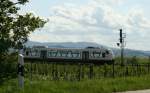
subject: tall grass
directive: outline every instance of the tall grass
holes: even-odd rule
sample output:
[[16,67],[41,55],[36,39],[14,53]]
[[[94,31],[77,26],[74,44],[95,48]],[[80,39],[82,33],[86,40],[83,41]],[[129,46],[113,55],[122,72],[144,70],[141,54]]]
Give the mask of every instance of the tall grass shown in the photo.
[[[18,87],[18,83],[17,79],[12,79],[17,77],[17,73],[16,75],[17,70],[16,65],[17,67],[17,60],[15,63],[14,60],[18,59],[16,58],[12,60],[9,57],[5,63],[0,63],[0,93],[109,93],[119,91],[133,90],[150,88],[150,69],[146,66],[138,66],[132,67],[132,65],[131,64],[127,66],[122,67],[118,65],[114,67],[114,78],[113,75],[112,69],[113,69],[112,65],[108,65],[94,66],[92,72],[93,78],[89,78],[90,69],[89,65],[83,65],[82,68],[78,65],[59,65],[55,64],[39,63],[35,64],[33,63],[31,68],[31,64],[25,64],[25,85],[23,90]],[[137,59],[134,63],[135,66],[138,63],[148,63],[148,59]],[[133,59],[128,59],[128,61],[133,61]],[[79,75],[81,69],[81,75],[82,76],[79,76]],[[79,82],[78,79],[80,77],[81,77],[81,79]],[[118,61],[119,63],[119,59],[115,59]],[[31,71],[32,73],[32,78],[31,75]],[[29,81],[32,79],[32,82]]]
[[132,90],[143,89],[150,88],[150,75],[144,75],[146,76],[136,77],[126,77],[112,78],[94,79],[90,80],[74,81],[52,81],[48,80],[32,81],[32,84],[27,78],[25,81],[25,85],[23,89],[20,89],[17,84],[17,80],[16,79],[10,80],[6,82],[2,85],[0,87],[0,93],[110,93],[120,91]]
[[82,79],[80,80],[95,79],[107,78],[118,77],[135,76],[140,76],[148,74],[150,74],[150,64],[135,64],[131,65],[131,64],[126,66],[114,65],[106,65],[108,64],[102,65],[92,65],[92,67],[91,68],[90,64],[83,65],[73,64],[75,65],[63,64],[56,64],[38,63],[33,63],[31,64],[25,64],[25,78],[31,78],[35,80],[47,79],[48,80],[65,80],[76,81]]

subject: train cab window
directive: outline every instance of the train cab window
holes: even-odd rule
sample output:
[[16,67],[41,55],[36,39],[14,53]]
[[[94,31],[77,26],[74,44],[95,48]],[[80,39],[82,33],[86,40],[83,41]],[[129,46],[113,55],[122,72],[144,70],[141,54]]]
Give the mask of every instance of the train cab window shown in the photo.
[[27,50],[26,53],[27,57],[29,54],[29,52]]
[[106,54],[104,53],[102,53],[102,57],[105,58],[106,56]]
[[110,51],[106,50],[106,54],[109,54],[109,52]]

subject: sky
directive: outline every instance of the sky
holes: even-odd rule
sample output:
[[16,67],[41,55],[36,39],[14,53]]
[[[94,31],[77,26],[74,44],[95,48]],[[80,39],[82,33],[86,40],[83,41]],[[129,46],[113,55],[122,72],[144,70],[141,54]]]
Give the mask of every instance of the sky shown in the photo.
[[116,43],[119,42],[119,29],[122,28],[124,33],[126,33],[126,37],[125,40],[126,44],[126,48],[140,50],[150,50],[150,11],[149,13],[150,7],[150,0],[29,0],[29,2],[25,6],[21,6],[21,10],[19,12],[22,14],[29,12],[33,13],[35,16],[39,16],[42,18],[50,20],[47,22],[43,28],[37,30],[29,35],[29,40],[33,41],[44,42],[93,42],[107,46],[112,47],[117,47]]

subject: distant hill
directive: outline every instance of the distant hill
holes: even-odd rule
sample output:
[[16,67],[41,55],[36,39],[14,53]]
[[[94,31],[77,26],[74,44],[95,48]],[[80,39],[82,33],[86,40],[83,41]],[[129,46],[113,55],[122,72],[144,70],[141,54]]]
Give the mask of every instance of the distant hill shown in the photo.
[[[50,48],[84,48],[89,46],[98,47],[106,47],[108,46],[101,45],[96,43],[90,42],[66,42],[62,43],[50,42],[43,43],[31,41],[28,41],[25,45],[29,47],[36,46],[48,46]],[[150,51],[135,50],[130,49],[126,49],[125,51],[125,55],[128,56],[132,57],[131,56],[145,57],[150,56]],[[109,47],[111,49],[112,49],[115,55],[116,56],[120,56],[120,49],[116,48]]]
[[[141,57],[145,57],[150,56],[150,52],[147,51],[147,52],[140,50],[135,50],[129,49],[125,49],[125,53],[124,51],[125,56],[131,57],[134,56]],[[112,49],[115,55],[116,56],[120,56],[120,49],[116,49],[114,48]]]
[[51,43],[45,42],[47,43],[42,43],[30,41],[28,42],[24,45],[29,46],[42,46],[40,45],[45,46],[59,48],[65,48],[63,47],[68,48],[84,48],[90,46],[99,47],[103,46],[104,48],[105,46],[95,43],[89,42],[69,42],[59,43],[51,42],[53,43],[49,42]]

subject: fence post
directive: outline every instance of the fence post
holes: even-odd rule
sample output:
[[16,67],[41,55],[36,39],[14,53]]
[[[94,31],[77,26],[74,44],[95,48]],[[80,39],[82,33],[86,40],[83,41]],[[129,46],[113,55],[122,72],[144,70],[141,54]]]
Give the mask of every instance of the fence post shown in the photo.
[[139,64],[139,68],[140,74],[138,75],[141,75],[141,72],[142,68],[141,70],[142,65]]
[[113,79],[115,76],[115,65],[113,61]]
[[22,88],[24,87],[24,58],[22,52],[23,54],[23,50],[19,50],[18,59],[18,77],[19,87]]
[[54,76],[55,72],[54,65],[56,64],[52,63],[52,80],[54,80],[55,74]]
[[68,64],[64,63],[64,80],[67,80],[67,70],[66,72],[67,65]]
[[58,64],[56,62],[55,68],[56,66],[55,71],[55,80],[59,80],[58,71]]
[[82,73],[81,69],[82,71],[82,67],[81,63],[79,63],[79,67],[78,72],[79,72],[78,77],[78,81],[82,80],[81,79]]
[[149,73],[149,69],[150,63],[148,63],[148,75]]
[[30,84],[32,84],[32,61],[30,64]]
[[81,74],[82,79],[84,79],[84,69],[85,65],[83,63],[82,65],[81,69],[82,67]]
[[138,72],[139,74],[138,68],[138,64],[136,64],[137,75],[139,75]]
[[104,64],[104,77],[108,76],[107,75],[107,64]]
[[125,76],[128,76],[129,75],[128,66],[127,64],[126,67],[126,71]]
[[137,64],[137,67],[138,75],[139,77],[141,73],[141,69],[139,68],[141,68],[140,64]]
[[90,76],[89,76],[91,80],[93,77],[93,64],[90,64]]

